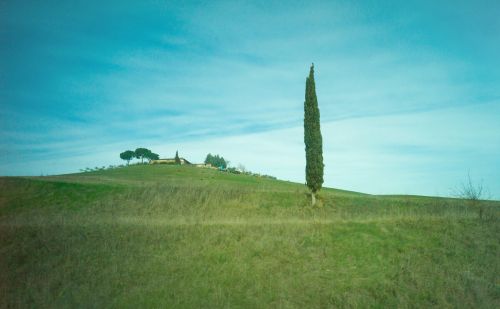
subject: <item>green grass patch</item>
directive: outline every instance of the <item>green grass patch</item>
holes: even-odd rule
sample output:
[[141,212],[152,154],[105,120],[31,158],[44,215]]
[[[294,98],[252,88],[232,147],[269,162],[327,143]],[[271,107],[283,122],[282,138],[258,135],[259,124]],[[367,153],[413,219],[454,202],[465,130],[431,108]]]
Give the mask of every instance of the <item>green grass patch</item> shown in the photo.
[[270,308],[377,307],[381,308],[420,307],[453,307],[498,308],[500,304],[500,247],[499,202],[483,201],[487,214],[480,220],[476,211],[463,200],[412,196],[375,196],[333,189],[323,190],[320,196],[322,207],[311,209],[304,185],[249,176],[229,174],[201,168],[157,165],[139,166],[89,173],[33,178],[0,178],[0,307],[88,307],[135,308],[140,307],[207,308]]

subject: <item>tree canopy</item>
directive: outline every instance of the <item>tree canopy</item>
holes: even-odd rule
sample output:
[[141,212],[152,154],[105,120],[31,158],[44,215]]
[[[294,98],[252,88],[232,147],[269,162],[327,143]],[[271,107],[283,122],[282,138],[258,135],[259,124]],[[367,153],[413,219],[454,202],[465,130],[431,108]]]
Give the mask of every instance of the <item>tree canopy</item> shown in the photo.
[[159,160],[159,155],[150,151],[145,155],[145,157],[148,161],[155,160]]
[[155,160],[159,160],[159,155],[155,153],[153,153],[150,149],[144,148],[140,147],[142,148],[138,148],[134,151],[130,150],[123,151],[125,152],[120,153],[120,158],[126,161],[127,161],[127,166],[133,158],[141,159],[141,163],[144,163],[144,159],[149,160],[147,161]]
[[125,152],[120,153],[120,158],[123,160],[127,161],[127,165],[129,164],[130,160],[132,160],[135,156],[135,152],[130,150],[123,151]]
[[137,159],[141,159],[141,162],[142,164],[144,160],[151,151],[149,149],[143,148],[137,148],[135,151],[135,156]]

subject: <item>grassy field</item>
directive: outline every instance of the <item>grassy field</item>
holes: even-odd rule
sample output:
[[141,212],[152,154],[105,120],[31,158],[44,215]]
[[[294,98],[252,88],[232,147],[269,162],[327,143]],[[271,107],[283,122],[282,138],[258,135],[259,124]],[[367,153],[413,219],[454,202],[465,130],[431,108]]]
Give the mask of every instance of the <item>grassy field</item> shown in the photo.
[[89,173],[44,177],[18,178],[8,177],[0,178],[0,308],[82,307],[141,308],[296,308],[363,307],[396,308],[417,307],[500,308],[500,202],[483,201],[484,217],[479,219],[477,209],[464,200],[411,196],[376,196],[325,188],[320,197],[321,207],[311,209],[304,185],[192,167],[156,165],[130,167]]

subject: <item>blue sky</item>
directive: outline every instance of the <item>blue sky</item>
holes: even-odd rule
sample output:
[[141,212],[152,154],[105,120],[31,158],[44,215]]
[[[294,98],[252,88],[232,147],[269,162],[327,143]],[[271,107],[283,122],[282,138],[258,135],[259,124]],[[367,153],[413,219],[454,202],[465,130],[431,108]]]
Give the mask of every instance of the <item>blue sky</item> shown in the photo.
[[500,198],[500,59],[500,3],[495,1],[235,1],[6,1],[0,2],[0,175],[34,175],[75,172],[82,168],[120,163],[118,152],[144,146],[168,158],[177,150],[191,161],[202,161],[208,152],[223,154],[235,165],[241,163],[251,170],[303,183],[305,165],[302,129],[304,89],[310,63],[314,62],[324,141],[325,185],[371,193],[392,193],[448,195],[469,173],[476,182],[482,181],[493,197]]

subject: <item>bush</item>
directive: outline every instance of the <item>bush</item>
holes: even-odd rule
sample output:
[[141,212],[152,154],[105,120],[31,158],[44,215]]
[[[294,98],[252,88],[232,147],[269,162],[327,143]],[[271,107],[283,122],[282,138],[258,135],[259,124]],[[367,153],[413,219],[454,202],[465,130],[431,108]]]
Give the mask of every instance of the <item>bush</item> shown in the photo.
[[234,174],[241,174],[241,172],[235,168],[233,167],[229,167],[231,168],[227,168],[226,171]]
[[481,219],[483,218],[484,208],[485,203],[482,203],[481,200],[486,198],[484,189],[482,181],[476,184],[472,180],[468,173],[466,180],[460,184],[455,191],[455,196],[468,201],[471,207],[476,208],[478,211],[479,218]]

